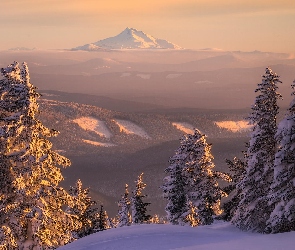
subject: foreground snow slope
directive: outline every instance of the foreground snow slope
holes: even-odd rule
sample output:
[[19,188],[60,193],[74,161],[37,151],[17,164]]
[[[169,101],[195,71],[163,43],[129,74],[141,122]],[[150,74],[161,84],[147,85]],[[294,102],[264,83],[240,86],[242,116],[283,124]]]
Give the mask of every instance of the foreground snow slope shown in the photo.
[[295,249],[294,244],[295,232],[271,235],[265,235],[247,232],[243,232],[226,222],[217,222],[209,226],[200,226],[196,228],[169,225],[169,224],[162,225],[158,224],[142,225],[138,225],[127,227],[112,229],[94,234],[83,238],[65,246],[57,249],[62,250],[78,250],[82,249],[93,250],[115,250],[119,249],[138,250],[166,250],[170,249],[193,250],[211,250],[215,249],[222,250],[288,250]]

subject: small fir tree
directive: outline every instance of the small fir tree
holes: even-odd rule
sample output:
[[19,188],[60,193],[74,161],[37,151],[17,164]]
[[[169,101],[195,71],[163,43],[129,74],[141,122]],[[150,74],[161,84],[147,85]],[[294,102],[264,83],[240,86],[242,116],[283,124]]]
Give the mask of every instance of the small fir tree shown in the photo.
[[[279,233],[291,231],[295,231],[295,135],[295,99],[293,99],[288,110],[288,112],[284,119],[280,122],[276,136],[276,137],[279,142],[279,149],[275,155],[274,170],[274,180],[270,192],[268,205],[274,208],[267,222],[267,226],[266,233]],[[295,80],[291,86],[293,90],[292,95],[295,96]]]
[[272,72],[271,68],[267,68],[261,82],[255,92],[261,93],[256,98],[254,105],[252,107],[252,112],[249,118],[250,123],[253,127],[247,153],[247,167],[244,177],[238,185],[238,189],[242,190],[241,197],[242,197],[234,216],[232,219],[232,223],[242,230],[247,230],[259,232],[264,232],[266,227],[266,223],[274,207],[268,205],[267,196],[270,190],[270,186],[273,181],[273,167],[277,143],[275,136],[277,129],[276,118],[279,108],[277,102],[282,96],[277,92],[278,87],[277,84],[281,82],[278,75]]
[[223,209],[223,214],[220,218],[226,220],[226,221],[230,221],[234,215],[238,205],[241,199],[240,195],[242,191],[237,185],[241,182],[245,173],[246,166],[246,162],[242,160],[235,157],[232,161],[227,159],[226,160],[227,165],[229,166],[230,173],[229,175],[231,179],[232,180],[228,186],[224,188],[224,191],[229,195],[229,199],[224,203],[222,207]]
[[131,199],[132,205],[131,204],[132,218],[132,223],[139,224],[141,224],[150,220],[151,216],[147,214],[147,206],[151,204],[147,202],[144,202],[143,199],[147,196],[142,194],[143,189],[147,186],[146,185],[143,181],[142,179],[143,173],[140,175],[139,174],[137,181],[134,183],[136,183],[136,187],[134,191],[133,190],[133,195]]
[[118,215],[119,221],[118,226],[122,227],[123,226],[129,226],[131,223],[130,206],[129,193],[128,188],[128,184],[126,184],[125,187],[125,192],[121,199],[118,203],[119,208]]
[[184,214],[188,211],[186,191],[187,193],[187,185],[186,187],[187,179],[184,173],[185,162],[187,155],[185,154],[186,150],[186,141],[187,137],[185,134],[180,140],[181,145],[175,152],[174,156],[170,158],[169,163],[169,167],[165,169],[166,174],[168,174],[164,179],[164,183],[162,187],[161,187],[164,193],[164,198],[166,198],[168,202],[165,208],[167,214],[167,218],[170,223],[175,224],[183,224],[185,218]]
[[97,202],[93,201],[89,195],[89,188],[83,189],[82,186],[82,180],[78,179],[75,186],[70,188],[70,194],[73,200],[74,204],[73,206],[68,208],[67,212],[76,216],[81,225],[79,229],[75,230],[73,233],[75,238],[80,238],[92,234],[98,230],[98,224],[99,218],[98,209],[99,208],[95,207],[96,203]]
[[103,205],[101,205],[99,213],[98,227],[99,231],[101,231],[106,230],[110,228],[108,216],[106,211],[103,209]]
[[187,178],[187,201],[189,205],[191,201],[190,212],[193,209],[197,214],[195,221],[199,221],[200,224],[207,225],[213,223],[214,216],[221,214],[220,202],[221,198],[227,195],[218,185],[218,179],[221,178],[228,181],[228,176],[225,174],[220,172],[214,171],[213,157],[211,153],[211,144],[208,144],[206,140],[206,136],[201,134],[199,130],[195,129],[195,133],[188,136],[186,144],[186,158],[184,171]]
[[[72,241],[72,232],[79,224],[73,215],[65,213],[62,207],[72,205],[72,200],[69,194],[57,184],[63,179],[59,166],[69,166],[71,162],[51,149],[52,145],[48,138],[58,135],[57,131],[46,128],[35,116],[39,113],[37,100],[40,96],[36,91],[35,87],[31,84],[27,64],[23,63],[21,67],[16,62],[1,70],[4,79],[0,80],[0,171],[1,178],[0,183],[0,232],[1,246],[5,249],[51,249]],[[7,234],[9,239],[7,242]]]
[[183,214],[185,223],[191,225],[189,226],[195,227],[201,224],[200,217],[199,219],[198,209],[192,202],[188,200],[187,208],[188,206],[189,210],[185,213]]
[[226,196],[226,194],[218,185],[217,179],[230,180],[229,176],[220,172],[214,171],[213,157],[211,153],[211,145],[207,143],[205,135],[202,135],[199,130],[195,129],[194,135],[186,134],[181,139],[181,145],[176,151],[174,156],[169,161],[170,165],[165,171],[170,174],[164,179],[164,184],[162,188],[164,192],[164,196],[168,201],[166,208],[167,216],[169,221],[174,224],[188,224],[192,226],[196,226],[200,224],[206,225],[213,223],[213,216],[221,214],[220,203],[221,197]]

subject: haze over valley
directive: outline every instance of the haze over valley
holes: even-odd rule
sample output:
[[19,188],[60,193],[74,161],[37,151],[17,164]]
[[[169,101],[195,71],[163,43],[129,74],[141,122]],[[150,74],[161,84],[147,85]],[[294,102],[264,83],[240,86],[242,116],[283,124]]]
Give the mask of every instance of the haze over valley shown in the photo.
[[[37,166],[68,164],[66,158],[55,159],[59,153],[71,160],[71,166],[62,170],[63,180],[58,178],[59,170],[50,169],[50,178],[57,176],[52,190],[46,194],[51,200],[50,192],[66,194],[55,190],[57,183],[66,190],[79,188],[79,178],[84,188],[89,187],[91,197],[102,210],[89,220],[92,226],[100,219],[104,208],[112,219],[108,220],[108,228],[141,223],[130,220],[136,216],[129,213],[134,207],[135,199],[126,202],[126,224],[123,225],[118,209],[123,207],[120,202],[127,200],[129,184],[130,194],[135,194],[134,187],[139,185],[143,172],[143,187],[149,213],[153,218],[147,216],[144,224],[169,222],[176,225],[213,225],[197,232],[214,235],[216,230],[225,228],[226,242],[245,235],[226,222],[212,222],[217,219],[231,221],[234,217],[242,198],[249,194],[256,185],[242,189],[237,180],[241,181],[249,173],[248,169],[258,163],[262,163],[258,177],[266,177],[271,171],[263,171],[272,164],[257,157],[273,153],[272,163],[278,162],[274,155],[282,149],[275,142],[265,139],[254,141],[257,137],[272,134],[272,139],[287,137],[292,119],[284,116],[293,112],[289,105],[293,98],[291,85],[295,77],[295,55],[292,51],[264,50],[232,50],[209,47],[189,49],[178,42],[165,40],[165,34],[157,30],[157,37],[130,26],[111,36],[87,36],[82,40],[82,33],[77,33],[76,45],[50,49],[39,49],[26,43],[12,44],[10,49],[0,49],[1,89],[0,107],[4,110],[0,120],[3,153],[15,160],[18,153],[29,149],[28,153],[20,156],[20,163],[30,165],[31,160]],[[29,138],[37,145],[26,144],[20,136],[29,126],[25,116],[39,130]],[[20,244],[27,250],[26,245],[37,246],[41,242],[45,245],[49,243],[30,232]],[[187,209],[173,222],[171,208],[176,196]],[[1,239],[11,239],[16,230],[6,231],[6,220],[0,231],[0,244],[15,244]],[[76,203],[82,206],[75,191],[68,209],[60,208],[60,214],[72,215]],[[79,239],[78,233],[69,229],[69,238],[53,244],[55,248]],[[94,247],[99,237],[93,237],[75,244],[77,250],[89,244]],[[163,225],[151,231],[163,233],[167,229],[170,235],[178,234],[178,230],[171,225],[166,229]],[[207,209],[203,214],[198,212],[202,207],[196,197],[198,192],[205,196]],[[220,205],[234,198],[238,199],[231,210],[220,210]],[[43,212],[38,203],[38,208],[29,214],[27,218],[37,221]],[[127,237],[128,241],[121,243],[128,246],[130,237],[138,237],[134,230],[116,232]],[[188,236],[193,248],[202,241],[194,241],[193,232],[183,228],[183,233]],[[104,236],[112,244],[101,242],[106,249],[113,244],[115,233]],[[183,196],[173,193],[174,188],[183,183]],[[270,129],[266,133],[260,132],[258,128],[264,121]],[[39,199],[51,184],[46,179],[43,190],[37,193]],[[54,150],[46,139],[37,141],[42,133],[48,136]],[[281,134],[275,135],[276,124],[281,121]],[[56,129],[60,133],[55,137],[45,127]],[[8,179],[10,184],[22,188],[22,179],[17,183]],[[83,236],[107,229],[93,228]],[[31,151],[44,149],[46,154],[37,153],[31,157]],[[147,227],[142,229],[142,235],[152,235]],[[18,139],[9,140],[10,128]],[[22,176],[35,178],[34,170]],[[263,233],[272,233],[269,228],[263,224]],[[223,247],[240,245],[236,243],[224,243]],[[273,151],[259,153],[273,145]],[[73,1],[77,14],[79,1]],[[214,204],[210,201],[211,190],[214,195]],[[225,217],[228,211],[233,211],[230,218]],[[216,242],[209,241],[207,250]],[[262,44],[253,42],[250,47],[258,44],[260,49]],[[30,83],[37,87],[38,96]],[[31,111],[23,114],[21,108]],[[231,163],[236,169],[232,175]],[[267,245],[261,238],[256,241]],[[12,62],[27,62],[20,65]],[[10,167],[4,174],[12,172]],[[190,5],[184,5],[187,12]],[[69,31],[75,24],[69,24]],[[266,191],[261,197],[268,197]],[[169,242],[166,249],[172,249]],[[276,90],[283,95],[282,100]],[[71,249],[70,244],[63,249]],[[37,99],[39,107],[33,102]],[[35,113],[41,123],[35,119]],[[260,82],[260,89],[255,90]],[[256,216],[260,219],[267,216]],[[289,240],[285,245],[290,247]],[[18,196],[24,193],[16,192]],[[209,7],[204,3],[203,8]],[[15,177],[17,172],[10,175]],[[111,10],[110,5],[106,12]],[[29,98],[24,101],[20,98]],[[227,159],[233,160],[230,164]]]
[[[179,138],[186,133],[192,133],[196,127],[208,136],[208,141],[212,143],[217,169],[226,169],[225,158],[242,155],[250,128],[245,120],[248,115],[255,95],[254,90],[266,66],[270,66],[281,75],[282,84],[278,87],[285,99],[280,103],[283,107],[288,105],[290,98],[290,85],[294,77],[295,61],[292,54],[255,51],[250,52],[226,51],[215,49],[189,50],[176,45],[172,49],[167,41],[160,40],[169,47],[162,47],[154,44],[158,40],[150,35],[132,28],[127,28],[118,35],[89,45],[67,50],[28,50],[21,48],[1,52],[1,68],[15,60],[27,62],[30,68],[31,79],[43,95],[41,103],[41,119],[47,125],[61,131],[60,136],[53,140],[55,147],[71,159],[72,166],[64,171],[65,179],[64,186],[73,185],[77,178],[81,178],[84,184],[90,187],[95,196],[105,204],[110,214],[116,214],[116,202],[122,192],[125,183],[132,184],[137,175],[144,171],[147,183],[154,182],[146,187],[152,202],[152,213],[164,214],[164,203],[160,188],[168,161],[179,144]],[[117,44],[122,44],[123,49],[118,49]]]

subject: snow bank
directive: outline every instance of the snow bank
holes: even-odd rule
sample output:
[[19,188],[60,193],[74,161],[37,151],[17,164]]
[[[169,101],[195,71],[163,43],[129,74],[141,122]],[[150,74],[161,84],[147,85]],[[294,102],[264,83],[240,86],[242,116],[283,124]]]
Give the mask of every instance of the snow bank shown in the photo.
[[191,124],[184,122],[173,122],[172,125],[174,126],[179,130],[187,134],[194,134],[194,128]]
[[74,120],[72,121],[76,123],[82,128],[82,129],[95,132],[96,133],[99,135],[108,139],[113,135],[107,127],[104,121],[101,121],[96,119],[92,117],[82,117]]
[[221,128],[224,128],[229,130],[233,132],[238,132],[249,131],[251,129],[252,125],[248,125],[248,122],[244,120],[239,120],[241,121],[223,121],[215,122],[215,124]]
[[111,143],[104,143],[95,141],[87,140],[83,139],[82,141],[89,144],[96,146],[109,147],[117,146],[115,144]]
[[144,129],[133,123],[129,121],[116,119],[116,120],[113,121],[119,126],[120,130],[120,132],[123,132],[127,134],[132,134],[137,135],[143,138],[147,139],[151,139],[151,137],[146,133]]
[[160,250],[176,249],[187,250],[211,250],[215,249],[222,250],[294,250],[294,244],[295,232],[271,235],[244,232],[239,230],[227,222],[217,222],[209,226],[201,226],[194,228],[186,226],[175,226],[168,224],[161,225],[157,224],[143,225],[137,225],[107,230],[85,237],[63,247],[58,248],[58,250],[81,250],[85,249],[90,250],[111,250],[126,250]]

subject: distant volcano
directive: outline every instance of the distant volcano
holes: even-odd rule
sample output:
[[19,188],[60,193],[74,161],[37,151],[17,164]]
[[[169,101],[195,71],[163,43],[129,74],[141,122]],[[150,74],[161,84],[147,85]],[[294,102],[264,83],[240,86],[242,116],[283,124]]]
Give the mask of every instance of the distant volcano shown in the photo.
[[133,28],[127,28],[116,36],[104,39],[99,41],[74,48],[71,50],[84,50],[91,51],[103,49],[182,49],[181,47],[168,41],[163,39],[159,39],[147,34],[142,31],[137,30]]

